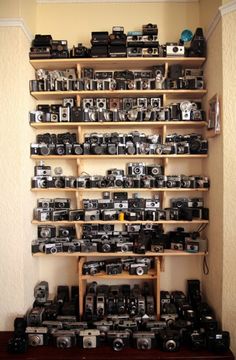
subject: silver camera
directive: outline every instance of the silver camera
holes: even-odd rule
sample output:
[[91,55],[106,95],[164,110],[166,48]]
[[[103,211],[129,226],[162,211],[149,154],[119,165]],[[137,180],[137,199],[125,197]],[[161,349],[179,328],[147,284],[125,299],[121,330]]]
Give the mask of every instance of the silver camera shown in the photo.
[[69,330],[57,330],[52,334],[55,343],[58,348],[70,348],[76,345],[76,336],[75,331]]
[[45,327],[27,327],[26,330],[26,334],[28,334],[28,344],[31,346],[35,346],[33,347],[47,345],[48,343],[48,329]]
[[98,329],[88,329],[84,330],[81,330],[79,333],[79,342],[82,348],[96,348],[98,345],[99,344],[100,332]]

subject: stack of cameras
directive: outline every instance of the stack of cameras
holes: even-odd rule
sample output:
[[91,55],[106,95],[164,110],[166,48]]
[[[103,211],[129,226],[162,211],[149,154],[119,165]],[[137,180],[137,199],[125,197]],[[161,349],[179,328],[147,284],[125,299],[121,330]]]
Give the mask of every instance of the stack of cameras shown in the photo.
[[30,345],[34,347],[52,345],[59,348],[68,348],[77,347],[83,349],[90,349],[108,346],[117,352],[132,347],[141,350],[158,349],[168,352],[175,352],[187,347],[196,353],[196,351],[206,350],[222,355],[230,349],[230,333],[221,329],[210,306],[202,300],[199,280],[188,280],[187,296],[180,290],[170,292],[161,290],[161,317],[159,321],[155,314],[155,302],[152,289],[147,282],[142,287],[136,284],[132,287],[126,284],[117,286],[99,285],[95,282],[88,284],[85,296],[85,311],[82,319],[79,319],[77,306],[78,298],[78,287],[71,286],[71,296],[69,296],[69,286],[58,286],[57,294],[54,300],[48,298],[48,283],[44,280],[35,287],[35,301],[32,308],[23,316],[14,319],[14,333],[8,344],[8,351],[12,353],[25,353]]
[[161,136],[156,134],[154,135],[148,135],[135,131],[127,134],[123,134],[115,132],[109,134],[95,133],[85,134],[84,143],[78,143],[76,139],[76,134],[71,133],[55,134],[46,133],[37,135],[36,139],[36,143],[32,143],[30,150],[31,155],[40,155],[44,156],[53,155],[110,155],[163,155],[208,154],[208,141],[201,136],[203,135],[194,133],[182,135],[176,133],[167,135],[164,143],[162,143]]
[[128,199],[128,192],[118,192],[112,200],[109,192],[105,191],[102,199],[83,199],[83,209],[76,209],[72,210],[70,207],[70,199],[66,198],[59,198],[53,199],[41,198],[37,200],[37,208],[34,209],[34,219],[38,221],[84,221],[88,222],[101,220],[106,221],[161,221],[170,220],[177,221],[181,220],[190,221],[197,219],[200,220],[209,220],[209,209],[204,207],[204,202],[203,198],[174,198],[170,199],[170,208],[161,209],[159,196],[157,195],[148,199],[139,197],[139,194],[133,194],[133,197]]
[[[87,291],[85,295],[85,304],[84,319],[88,321],[93,320],[101,320],[107,317],[116,316],[118,319],[122,315],[129,319],[139,315],[141,317],[145,315],[150,316],[155,316],[155,302],[152,289],[148,283],[144,282],[142,287],[136,284],[132,289],[130,285],[115,285],[111,286],[105,285],[99,285],[94,281],[87,286]],[[130,322],[130,330],[137,330],[137,323],[133,329]],[[124,329],[128,325],[129,321],[123,328]]]
[[91,52],[91,57],[97,58],[98,57],[113,57],[111,58],[120,57],[126,57],[127,53],[126,44],[126,35],[124,32],[124,26],[113,26],[111,35],[107,31],[91,32],[91,45],[92,43]]
[[52,225],[39,225],[37,233],[37,240],[33,240],[31,245],[31,249],[33,254],[38,253],[52,254],[56,254],[60,252],[65,252],[69,253],[80,252],[80,241],[76,237],[76,229],[72,226],[59,226],[58,229]]
[[152,24],[150,23],[142,26],[142,31],[132,31],[128,33],[127,40],[127,57],[157,57],[160,55],[159,52],[158,29],[156,24]]
[[204,85],[203,70],[199,69],[187,68],[184,69],[182,65],[176,64],[171,66],[170,66],[168,75],[165,71],[165,65],[159,65],[153,66],[150,70],[140,71],[132,71],[128,70],[118,71],[96,71],[92,68],[83,68],[80,79],[77,77],[75,69],[67,69],[63,71],[55,70],[50,70],[40,69],[36,70],[36,80],[30,80],[30,92],[41,91],[100,91],[123,90],[139,90],[143,91],[148,90],[159,90],[168,89],[177,90],[179,89],[200,90],[204,89]]
[[29,55],[30,59],[38,59],[59,58],[69,58],[68,44],[67,40],[53,40],[51,35],[46,35],[36,34],[35,37],[32,42],[32,48],[31,46],[30,51]]
[[83,153],[83,149],[82,145],[77,142],[75,133],[71,133],[67,132],[68,133],[56,134],[47,133],[41,134],[36,135],[36,143],[31,144],[30,151],[32,155],[41,155],[45,156],[50,155],[80,155]]
[[151,98],[144,97],[140,98],[94,98],[83,98],[81,107],[77,107],[73,98],[67,98],[63,99],[62,106],[58,104],[49,105],[47,104],[38,104],[36,110],[29,113],[29,119],[30,123],[53,122],[104,122],[155,121],[206,121],[205,113],[201,108],[201,103],[197,102],[183,101],[179,103],[172,103],[164,107],[162,105],[162,97]]
[[[210,185],[209,177],[197,175],[163,175],[163,167],[157,164],[133,163],[128,163],[126,172],[122,169],[112,168],[114,169],[108,169],[106,175],[90,175],[88,174],[75,177],[76,176],[64,176],[61,174],[56,176],[52,176],[52,171],[51,166],[47,165],[42,160],[34,168],[34,176],[31,180],[31,188],[81,188],[85,189],[96,188],[144,188],[148,189],[155,188],[173,188],[200,189],[198,188],[208,189]],[[57,167],[53,170],[56,174]]]
[[[71,226],[59,226],[58,231],[54,225],[42,225],[38,226],[38,235],[37,240],[32,240],[32,252],[33,254],[42,252],[46,254],[55,254],[59,252],[66,252],[70,253],[75,252],[92,253],[90,252],[109,253],[132,253],[144,254],[151,251],[153,253],[163,253],[167,248],[176,251],[185,251],[190,253],[207,252],[207,240],[200,235],[200,230],[192,232],[188,232],[181,228],[164,233],[163,225],[147,224],[143,225],[139,224],[130,225],[132,224],[125,225],[125,231],[119,231],[115,230],[115,226],[111,224],[90,224],[83,225],[82,239],[76,239],[76,235],[75,228]],[[95,266],[91,266],[91,274],[96,273],[96,269],[106,270],[104,262],[97,262],[97,267],[94,271]],[[127,259],[127,263],[132,263],[132,259]],[[117,270],[114,265],[114,275]],[[123,261],[123,268],[126,263]],[[117,267],[121,270],[118,263]]]
[[120,274],[124,271],[128,271],[129,275],[136,275],[141,276],[148,273],[148,272],[153,266],[153,259],[148,257],[148,258],[137,257],[135,258],[122,258],[118,259],[118,258],[106,260],[98,261],[90,261],[84,263],[82,271],[84,275],[91,275],[93,276],[102,272],[104,272],[108,275],[115,275]]
[[203,252],[207,252],[207,240],[200,235],[202,229],[200,228],[192,232],[188,232],[181,228],[164,233],[163,226],[160,224],[129,224],[125,225],[125,231],[114,231],[114,225],[109,224],[101,225],[91,223],[83,225],[83,231],[81,243],[81,252],[93,252],[95,251],[105,253],[118,252],[127,253],[132,252],[140,254],[144,254],[151,251],[153,253],[162,253],[167,249],[178,251],[184,251],[192,253]]
[[142,31],[129,31],[126,37],[123,26],[113,26],[111,35],[106,31],[96,31],[91,33],[91,40],[92,48],[90,49],[84,46],[80,42],[69,51],[68,48],[67,40],[53,40],[50,34],[46,35],[36,34],[32,42],[29,55],[30,59],[69,58],[87,58],[92,57],[96,58],[107,57],[159,57],[157,56],[165,57],[178,56],[182,57],[186,56],[191,57],[202,57],[206,56],[206,43],[202,28],[197,28],[193,36],[189,47],[185,46],[183,41],[175,42],[170,42],[159,46],[158,35],[158,26],[150,23],[142,26]]

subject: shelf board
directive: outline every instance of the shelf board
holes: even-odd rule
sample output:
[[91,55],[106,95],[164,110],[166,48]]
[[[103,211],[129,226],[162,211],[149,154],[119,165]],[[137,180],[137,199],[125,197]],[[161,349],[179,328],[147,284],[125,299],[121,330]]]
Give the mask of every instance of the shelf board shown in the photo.
[[132,69],[144,69],[160,64],[166,63],[171,64],[181,64],[187,66],[192,66],[197,67],[202,66],[206,59],[205,57],[168,57],[146,58],[139,57],[133,58],[84,58],[54,59],[40,59],[30,60],[30,64],[32,65],[34,69],[39,69],[41,68],[51,70],[59,69],[62,70],[70,68],[76,68],[78,63],[82,67],[92,67],[98,70],[107,70]]
[[207,220],[203,220],[199,219],[201,220],[194,220],[190,221],[180,220],[176,221],[172,220],[162,221],[117,221],[119,220],[111,221],[104,221],[100,220],[96,221],[42,221],[32,220],[32,224],[39,225],[75,225],[92,224],[90,223],[97,224],[115,224],[113,225],[120,224],[176,224],[174,225],[183,224],[207,224],[210,222]]
[[78,252],[70,253],[62,252],[54,254],[37,253],[33,254],[33,257],[46,257],[50,256],[57,257],[117,257],[158,257],[179,256],[205,256],[206,254],[205,252],[191,253],[184,251],[169,250],[165,250],[165,252],[163,253],[157,253],[151,252],[149,251],[144,254],[138,254],[131,252],[117,252],[113,253],[89,252]]
[[147,121],[137,122],[130,121],[126,121],[124,122],[64,122],[52,123],[48,122],[38,123],[36,122],[30,123],[31,127],[38,129],[45,128],[77,128],[78,126],[91,128],[90,127],[96,128],[105,127],[105,128],[110,127],[116,126],[123,127],[135,126],[140,127],[161,127],[165,126],[170,127],[206,127],[207,123],[204,121]]
[[109,275],[107,274],[103,271],[97,274],[93,275],[82,275],[81,278],[83,280],[91,280],[96,278],[101,279],[130,279],[128,280],[135,279],[155,279],[157,278],[157,274],[154,269],[150,269],[148,272],[148,274],[138,275],[130,275],[127,271],[123,271],[121,274],[113,275]]
[[32,193],[33,192],[80,192],[82,193],[87,192],[91,193],[96,192],[101,192],[105,191],[114,192],[206,192],[210,190],[207,188],[197,188],[193,189],[179,188],[78,188],[31,188]]
[[41,159],[65,159],[69,160],[78,159],[84,160],[82,159],[97,159],[95,160],[104,159],[132,159],[132,160],[144,158],[146,159],[161,158],[173,158],[177,159],[186,158],[192,159],[199,158],[206,158],[209,156],[206,154],[195,154],[165,155],[151,155],[141,154],[139,155],[45,155],[47,156],[41,155],[31,155],[31,158],[34,159],[40,160]]
[[45,91],[31,92],[31,95],[37,100],[57,100],[62,99],[67,97],[71,97],[80,96],[81,98],[96,97],[116,97],[114,98],[123,97],[127,97],[131,96],[133,97],[154,96],[165,95],[171,99],[182,99],[186,97],[189,99],[199,99],[203,97],[207,92],[207,90],[161,90],[155,89],[157,90],[116,90],[108,91],[104,90],[98,91],[99,90],[93,91]]

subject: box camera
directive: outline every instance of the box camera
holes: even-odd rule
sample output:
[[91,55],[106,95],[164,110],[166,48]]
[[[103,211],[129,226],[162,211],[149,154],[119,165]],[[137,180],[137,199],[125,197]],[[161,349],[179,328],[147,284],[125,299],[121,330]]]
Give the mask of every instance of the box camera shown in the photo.
[[170,352],[178,351],[180,347],[180,335],[178,331],[169,329],[164,330],[166,329],[160,331],[158,336],[160,345],[162,350]]
[[33,347],[39,346],[48,345],[49,341],[48,329],[45,327],[27,327],[26,329],[26,333],[28,337],[28,345],[31,346],[35,346]]
[[110,263],[105,265],[106,271],[107,274],[110,275],[114,275],[121,274],[122,272],[122,264],[118,262],[113,262],[115,263]]
[[79,333],[78,339],[78,343],[80,346],[81,347],[86,349],[87,348],[95,348],[99,346],[100,342],[100,331],[97,329],[84,329],[86,330],[81,330]]
[[37,304],[43,304],[47,301],[49,293],[48,286],[48,282],[44,281],[42,281],[37,285],[35,286],[34,291],[34,296],[36,300]]
[[129,346],[130,342],[130,332],[125,331],[121,331],[115,330],[117,331],[108,331],[107,334],[107,338],[108,344],[110,344],[115,351],[120,351]]
[[142,350],[148,350],[156,347],[157,343],[156,340],[156,336],[154,332],[150,331],[139,331],[134,333],[133,332],[133,337],[134,345],[137,349]]
[[52,335],[55,345],[59,348],[70,348],[75,346],[77,342],[76,341],[76,336],[75,331],[71,330],[55,330]]

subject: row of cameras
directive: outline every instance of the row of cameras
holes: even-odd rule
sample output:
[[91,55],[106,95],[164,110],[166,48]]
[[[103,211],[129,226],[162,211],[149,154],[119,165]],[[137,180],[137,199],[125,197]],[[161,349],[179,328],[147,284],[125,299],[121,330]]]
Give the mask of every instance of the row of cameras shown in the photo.
[[148,189],[153,188],[174,188],[196,189],[200,188],[207,189],[210,187],[209,177],[197,175],[163,175],[164,170],[163,166],[155,164],[148,165],[144,163],[128,163],[126,172],[122,169],[112,168],[114,169],[108,169],[106,175],[96,175],[82,174],[79,176],[66,176],[62,175],[63,171],[61,167],[56,167],[54,170],[55,176],[52,176],[52,171],[51,166],[45,165],[42,160],[34,169],[34,176],[31,180],[31,188],[81,188],[85,189],[96,188],[144,188]]
[[[63,226],[59,227],[57,237],[57,228],[53,225],[42,225],[38,226],[38,239],[32,241],[32,253],[37,253],[42,252],[46,254],[55,254],[59,252],[100,252],[104,253],[117,252],[125,253],[130,252],[144,254],[148,251],[155,253],[162,253],[167,249],[179,251],[185,251],[190,253],[207,252],[207,240],[200,235],[200,231],[191,232],[187,232],[182,228],[178,228],[165,234],[161,224],[158,225],[150,224],[143,225],[139,224],[125,226],[125,231],[114,231],[114,225],[110,224],[101,225],[97,224],[87,224],[83,226],[82,239],[76,239],[76,235],[75,228],[71,226]],[[105,271],[110,275],[120,273],[124,270],[128,270],[127,265],[135,264],[135,259],[130,258],[128,261],[122,260],[116,263],[115,260],[111,265],[104,262],[91,262],[86,268],[86,274],[93,275],[100,271]],[[131,274],[142,275],[137,264],[131,266],[132,270]],[[148,272],[148,268],[144,262],[141,267]]]
[[58,286],[55,300],[50,300],[48,294],[49,290],[47,281],[43,281],[36,285],[34,291],[35,301],[32,308],[28,311],[25,317],[17,317],[14,322],[14,333],[8,344],[8,350],[13,353],[23,353],[27,351],[28,345],[36,347],[53,343],[59,348],[69,348],[75,346],[88,349],[106,345],[111,346],[114,350],[119,351],[131,346],[141,350],[146,350],[157,347],[165,351],[171,352],[178,351],[182,345],[187,345],[193,350],[207,349],[219,353],[223,353],[229,349],[230,343],[230,333],[220,329],[210,306],[202,301],[199,280],[187,280],[188,297],[181,291],[161,291],[161,318],[159,322],[155,314],[155,301],[152,290],[147,282],[142,286],[134,285],[132,289],[130,285],[99,285],[95,282],[88,284],[85,296],[85,310],[82,321],[78,321],[76,303],[78,303],[78,287],[71,287],[71,298],[69,298],[69,286]]
[[81,74],[81,77],[77,77],[75,69],[57,70],[50,70],[40,69],[36,70],[36,79],[29,81],[30,92],[47,91],[104,91],[127,90],[165,90],[163,89],[172,90],[184,89],[193,90],[203,90],[205,85],[202,69],[190,68],[183,69],[182,65],[177,64],[170,66],[168,74],[166,74],[165,65],[160,65],[154,66],[151,70],[134,72],[129,70],[119,71],[95,71],[91,68],[84,68]]
[[162,105],[162,97],[149,98],[143,97],[141,98],[95,98],[97,99],[89,98],[82,99],[81,107],[77,107],[73,98],[67,98],[63,99],[62,105],[56,104],[51,105],[45,104],[38,104],[36,110],[29,113],[29,119],[30,123],[45,123],[70,122],[104,122],[145,121],[205,121],[206,118],[204,110],[201,109],[201,102],[191,102],[187,100],[177,103],[172,103],[164,107]]
[[[53,40],[51,35],[46,35],[36,34],[33,40],[29,55],[30,59],[65,58],[72,57],[70,58],[107,57],[141,57],[175,56],[204,57],[206,54],[206,42],[204,37],[202,28],[197,28],[193,36],[191,30],[186,30],[182,32],[180,41],[176,43],[173,42],[160,45],[158,39],[158,28],[156,24],[142,25],[142,31],[129,31],[127,35],[124,32],[124,26],[113,26],[111,35],[106,31],[96,31],[91,33],[91,50],[80,43],[69,51],[67,40]],[[185,47],[185,42],[192,40],[189,47]],[[185,37],[187,32],[188,38]]]
[[40,155],[44,156],[51,155],[120,155],[165,155],[202,154],[208,154],[208,142],[201,134],[193,133],[182,135],[174,133],[166,136],[163,144],[160,134],[148,135],[136,131],[128,134],[123,134],[115,132],[109,134],[95,133],[85,134],[83,143],[78,143],[76,139],[76,134],[71,133],[55,134],[46,133],[37,135],[36,138],[36,143],[31,143],[30,150],[31,155]]
[[191,221],[195,219],[209,220],[209,209],[204,207],[204,202],[203,198],[174,198],[170,199],[170,208],[161,209],[160,199],[158,195],[148,199],[141,198],[137,193],[133,198],[127,199],[127,192],[119,193],[120,197],[116,200],[110,198],[110,192],[103,192],[103,199],[83,199],[83,209],[71,209],[71,200],[68,198],[57,198],[53,199],[45,198],[41,198],[37,200],[37,208],[34,209],[34,219],[38,221],[84,221],[88,222],[101,220],[106,221],[162,221],[171,220],[178,221],[180,220]]

